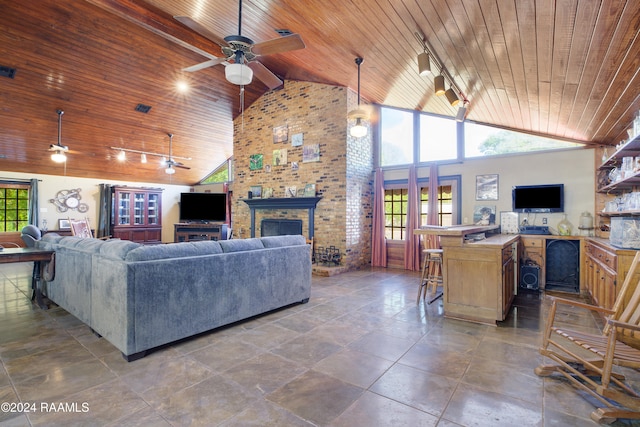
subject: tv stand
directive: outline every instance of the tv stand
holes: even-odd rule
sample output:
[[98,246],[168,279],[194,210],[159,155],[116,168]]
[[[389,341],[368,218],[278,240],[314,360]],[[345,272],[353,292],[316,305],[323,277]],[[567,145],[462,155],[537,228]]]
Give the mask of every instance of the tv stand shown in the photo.
[[195,223],[180,223],[174,224],[174,242],[181,242],[205,240],[226,240],[227,236],[227,225],[223,223],[204,223],[199,222]]

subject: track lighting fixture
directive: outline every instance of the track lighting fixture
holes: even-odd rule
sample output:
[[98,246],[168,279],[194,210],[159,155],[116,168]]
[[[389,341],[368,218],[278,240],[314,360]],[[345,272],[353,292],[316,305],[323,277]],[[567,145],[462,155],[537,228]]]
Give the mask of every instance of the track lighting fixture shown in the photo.
[[145,153],[142,153],[141,156],[141,163],[146,164],[147,162],[147,158]]
[[460,101],[460,100],[453,89],[449,88],[445,93],[445,95],[451,106],[455,107]]
[[121,160],[121,162],[126,160],[126,155],[124,151],[122,150],[118,153],[117,158],[120,162]]
[[63,146],[61,143],[61,136],[62,116],[65,112],[61,110],[57,110],[58,118],[58,140],[57,144],[50,144],[49,150],[54,152],[51,155],[51,160],[57,163],[65,163],[67,158],[65,153],[69,150],[67,146]]
[[428,53],[424,50],[423,52],[419,54],[417,58],[418,64],[419,74],[420,76],[424,76],[430,73],[431,70],[430,65],[430,61]]
[[355,62],[358,68],[358,88],[357,92],[358,96],[358,108],[349,112],[347,117],[351,120],[355,120],[355,124],[350,128],[350,135],[357,138],[363,137],[367,135],[367,126],[362,122],[368,119],[368,115],[366,111],[360,108],[360,67],[364,60],[360,57],[355,58]]
[[462,103],[463,105],[458,108],[458,111],[456,117],[456,121],[460,122],[464,122],[466,118],[467,110],[467,105],[469,104],[469,100],[463,99]]
[[445,93],[445,79],[443,75],[439,75],[434,78],[434,84],[435,94],[439,96],[446,94]]
[[[435,53],[425,37],[418,32],[413,34],[423,47],[423,52],[418,55],[419,74],[422,76],[426,75],[430,69],[431,61],[435,64],[436,68],[439,69],[439,75],[434,78],[434,86],[435,94],[439,96],[445,95],[450,105],[454,107],[458,105],[462,99],[464,105],[459,108],[464,108],[463,112],[459,111],[458,115],[466,116],[466,105],[468,101],[465,96],[456,84],[448,71],[442,62]],[[449,82],[449,89],[445,89],[445,80]]]

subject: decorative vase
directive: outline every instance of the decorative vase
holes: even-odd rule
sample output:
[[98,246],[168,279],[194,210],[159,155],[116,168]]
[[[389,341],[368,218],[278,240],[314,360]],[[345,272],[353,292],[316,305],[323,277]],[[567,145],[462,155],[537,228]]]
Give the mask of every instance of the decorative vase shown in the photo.
[[569,220],[567,218],[567,214],[563,214],[563,219],[559,222],[557,226],[559,235],[568,236],[572,234],[572,230],[573,226]]

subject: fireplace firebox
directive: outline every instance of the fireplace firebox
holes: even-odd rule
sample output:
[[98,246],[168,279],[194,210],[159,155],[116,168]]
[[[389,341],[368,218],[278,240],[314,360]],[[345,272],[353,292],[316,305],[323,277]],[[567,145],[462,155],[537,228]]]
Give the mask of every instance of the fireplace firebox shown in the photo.
[[261,237],[269,236],[290,235],[302,235],[302,220],[282,219],[262,219],[261,224]]

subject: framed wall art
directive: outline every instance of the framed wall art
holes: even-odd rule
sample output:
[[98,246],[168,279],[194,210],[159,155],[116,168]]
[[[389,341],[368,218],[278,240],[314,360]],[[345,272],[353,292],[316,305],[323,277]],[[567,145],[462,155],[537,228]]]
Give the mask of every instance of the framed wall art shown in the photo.
[[287,124],[282,126],[274,127],[273,130],[273,142],[275,143],[279,143],[286,142],[288,139],[288,128]]
[[320,153],[319,144],[309,144],[304,146],[303,147],[303,163],[310,162],[320,162]]
[[285,189],[285,197],[287,198],[296,197],[297,195],[297,187],[295,186],[287,186]]
[[252,198],[262,198],[262,186],[250,186],[250,191],[252,195]]
[[255,154],[250,156],[250,170],[258,170],[263,168],[263,155],[261,154]]
[[71,228],[69,219],[58,219],[58,230],[70,230]]
[[287,165],[287,149],[276,149],[278,150],[273,150],[273,166]]
[[496,221],[496,206],[477,205],[474,209],[473,217],[474,225],[486,226],[489,225],[494,225]]
[[302,146],[303,142],[303,133],[298,133],[293,135],[292,136],[291,141],[291,145],[295,147],[296,146]]
[[315,197],[316,195],[316,184],[314,183],[312,184],[307,184],[305,185],[302,197]]
[[480,201],[485,200],[498,200],[498,174],[485,174],[483,175],[476,175],[476,200]]

